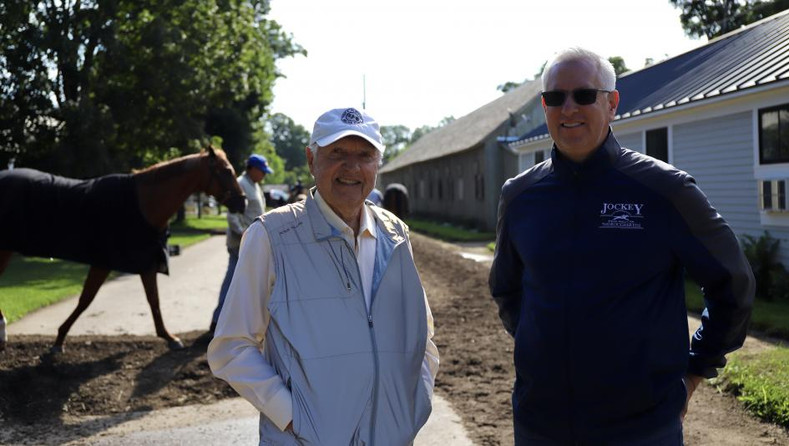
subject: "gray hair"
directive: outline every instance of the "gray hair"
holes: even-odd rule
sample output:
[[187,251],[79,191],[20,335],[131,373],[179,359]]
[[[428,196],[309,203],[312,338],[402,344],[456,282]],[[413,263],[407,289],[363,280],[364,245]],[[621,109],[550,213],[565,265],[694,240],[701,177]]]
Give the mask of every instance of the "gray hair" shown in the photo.
[[547,63],[542,74],[542,87],[544,92],[547,88],[548,76],[553,66],[559,63],[572,60],[585,60],[589,61],[595,65],[598,71],[599,79],[602,83],[600,88],[611,91],[616,90],[616,74],[613,66],[610,61],[596,53],[581,47],[570,47],[557,52],[555,56]]

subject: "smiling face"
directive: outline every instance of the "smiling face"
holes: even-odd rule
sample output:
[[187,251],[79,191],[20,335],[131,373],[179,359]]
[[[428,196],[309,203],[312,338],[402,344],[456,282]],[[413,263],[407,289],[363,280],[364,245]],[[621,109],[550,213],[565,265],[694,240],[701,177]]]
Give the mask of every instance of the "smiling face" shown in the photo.
[[306,153],[310,171],[314,177],[317,188],[321,196],[337,215],[345,221],[351,228],[358,229],[360,214],[364,201],[374,187],[381,157],[380,153],[373,145],[363,138],[355,136],[349,136],[340,139],[324,147],[320,147],[315,155],[308,148]]
[[548,130],[559,151],[573,161],[580,162],[586,159],[606,139],[610,123],[614,118],[619,99],[618,90],[609,93],[599,92],[596,101],[589,105],[576,105],[571,93],[574,89],[585,88],[604,89],[597,67],[592,61],[585,59],[572,59],[559,62],[549,68],[545,91],[560,90],[567,92],[567,97],[563,105],[551,107],[543,104]]

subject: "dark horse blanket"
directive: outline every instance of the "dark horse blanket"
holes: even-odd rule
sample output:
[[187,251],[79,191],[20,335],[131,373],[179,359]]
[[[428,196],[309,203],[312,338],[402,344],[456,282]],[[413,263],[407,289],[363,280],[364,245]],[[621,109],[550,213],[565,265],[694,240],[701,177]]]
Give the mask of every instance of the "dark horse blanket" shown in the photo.
[[31,169],[0,170],[0,249],[13,251],[28,256],[51,257],[79,262],[108,269],[138,274],[155,267],[158,272],[168,273],[167,231],[159,231],[146,221],[140,209],[133,176],[129,174],[115,174],[88,180],[79,180],[61,177]]

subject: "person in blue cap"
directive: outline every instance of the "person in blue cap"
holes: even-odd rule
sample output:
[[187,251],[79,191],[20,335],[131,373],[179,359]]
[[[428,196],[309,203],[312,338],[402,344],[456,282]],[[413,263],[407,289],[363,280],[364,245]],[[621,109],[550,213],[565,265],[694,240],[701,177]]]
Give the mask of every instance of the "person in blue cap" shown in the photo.
[[226,235],[226,244],[229,255],[228,267],[219,294],[218,303],[213,313],[210,328],[210,333],[212,337],[233,276],[238,259],[239,249],[242,234],[253,221],[265,211],[266,203],[259,184],[263,181],[266,175],[273,173],[264,156],[256,154],[252,154],[247,161],[246,170],[237,180],[247,198],[247,205],[243,213],[227,213],[228,228]]

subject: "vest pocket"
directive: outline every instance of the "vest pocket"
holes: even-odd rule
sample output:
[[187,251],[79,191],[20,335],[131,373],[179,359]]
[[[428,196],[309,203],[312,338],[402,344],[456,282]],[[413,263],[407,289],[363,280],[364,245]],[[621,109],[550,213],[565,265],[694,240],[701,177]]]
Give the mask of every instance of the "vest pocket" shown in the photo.
[[259,424],[259,433],[260,437],[259,444],[261,446],[298,446],[301,444],[292,432],[282,431],[272,422],[265,415],[261,414]]
[[319,444],[318,430],[316,428],[316,423],[309,405],[298,387],[291,382],[291,389],[293,417],[293,428],[296,438],[303,440],[311,439],[307,444]]

